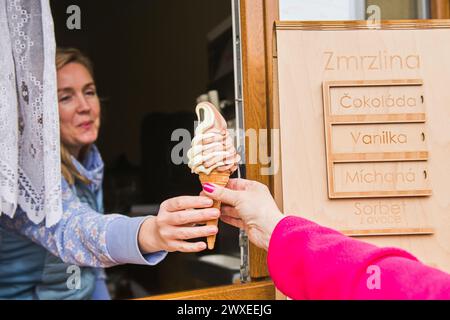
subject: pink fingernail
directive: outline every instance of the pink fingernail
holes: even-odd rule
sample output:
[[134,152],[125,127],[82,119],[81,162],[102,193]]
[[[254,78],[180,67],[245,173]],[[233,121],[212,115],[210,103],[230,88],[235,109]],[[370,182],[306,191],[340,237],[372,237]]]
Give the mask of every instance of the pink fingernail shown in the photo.
[[203,184],[203,190],[204,190],[209,193],[213,193],[215,189],[215,186],[211,185],[213,184],[207,183],[205,184]]

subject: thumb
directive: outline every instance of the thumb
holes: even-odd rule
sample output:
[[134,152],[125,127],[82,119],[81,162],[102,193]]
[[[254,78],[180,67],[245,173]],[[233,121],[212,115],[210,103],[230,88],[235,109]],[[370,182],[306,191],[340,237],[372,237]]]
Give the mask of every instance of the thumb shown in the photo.
[[217,200],[230,205],[232,206],[236,206],[238,204],[239,192],[222,187],[215,184],[210,183],[207,183],[203,184],[203,190],[205,191],[205,195],[213,199],[213,200]]

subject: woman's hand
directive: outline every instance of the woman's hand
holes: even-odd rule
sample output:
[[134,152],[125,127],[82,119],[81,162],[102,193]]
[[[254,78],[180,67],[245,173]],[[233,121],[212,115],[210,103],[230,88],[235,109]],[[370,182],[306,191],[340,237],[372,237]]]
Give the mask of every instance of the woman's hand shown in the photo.
[[270,238],[273,231],[278,222],[284,217],[278,208],[268,189],[265,185],[255,181],[240,179],[230,179],[226,188],[211,184],[204,184],[202,195],[206,195],[227,205],[222,205],[221,212],[221,220],[238,228],[245,229],[251,241],[256,245],[266,250],[268,249]]
[[218,230],[216,226],[194,226],[197,224],[204,224],[209,220],[217,219],[220,214],[219,210],[212,207],[213,201],[207,197],[201,196],[181,196],[174,198],[168,199],[161,204],[159,212],[156,217],[150,217],[145,220],[141,226],[138,237],[138,241],[141,252],[145,254],[162,250],[170,252],[176,251],[185,252],[198,252],[203,250],[207,247],[205,242],[188,242],[184,240],[210,236],[216,234]]

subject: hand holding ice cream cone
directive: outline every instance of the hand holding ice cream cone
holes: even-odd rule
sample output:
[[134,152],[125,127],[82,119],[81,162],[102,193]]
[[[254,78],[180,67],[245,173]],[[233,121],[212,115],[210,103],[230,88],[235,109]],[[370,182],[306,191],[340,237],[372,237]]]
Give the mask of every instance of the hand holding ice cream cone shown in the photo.
[[[192,172],[198,174],[202,185],[206,183],[212,183],[221,186],[225,186],[229,179],[229,177],[237,168],[240,157],[237,153],[232,140],[227,129],[227,125],[225,120],[215,106],[207,102],[202,102],[196,106],[196,113],[199,120],[199,123],[195,131],[195,136],[192,142],[192,148],[188,151],[189,165]],[[216,235],[208,237],[208,248],[213,250]],[[213,207],[220,209],[220,201],[214,201]],[[218,225],[218,219],[206,223],[209,225]]]

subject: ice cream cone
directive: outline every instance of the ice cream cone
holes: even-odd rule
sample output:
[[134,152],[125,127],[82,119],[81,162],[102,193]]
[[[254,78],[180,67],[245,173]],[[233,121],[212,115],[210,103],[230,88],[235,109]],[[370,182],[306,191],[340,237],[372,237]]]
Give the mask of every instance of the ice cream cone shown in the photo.
[[[204,173],[199,173],[199,178],[202,185],[206,183],[212,183],[216,185],[224,187],[227,185],[231,172],[229,171],[222,172],[220,171],[214,170],[208,175]],[[207,241],[208,249],[212,250],[214,248],[216,237],[216,235],[212,235],[207,237]],[[211,225],[218,226],[218,219],[207,221],[207,225]],[[213,207],[220,210],[221,202],[214,200],[213,203]]]
[[[196,112],[199,123],[195,130],[195,136],[192,141],[191,146],[187,154],[189,161],[188,165],[192,173],[198,174],[201,184],[210,183],[224,187],[228,182],[230,176],[237,168],[240,158],[239,154],[236,151],[232,138],[227,129],[227,123],[217,108],[212,104],[208,102],[201,102],[196,107]],[[210,250],[214,248],[216,235],[207,237],[207,243]],[[213,201],[213,207],[219,209],[221,205],[220,201]],[[218,219],[207,222],[207,225],[218,225]]]

